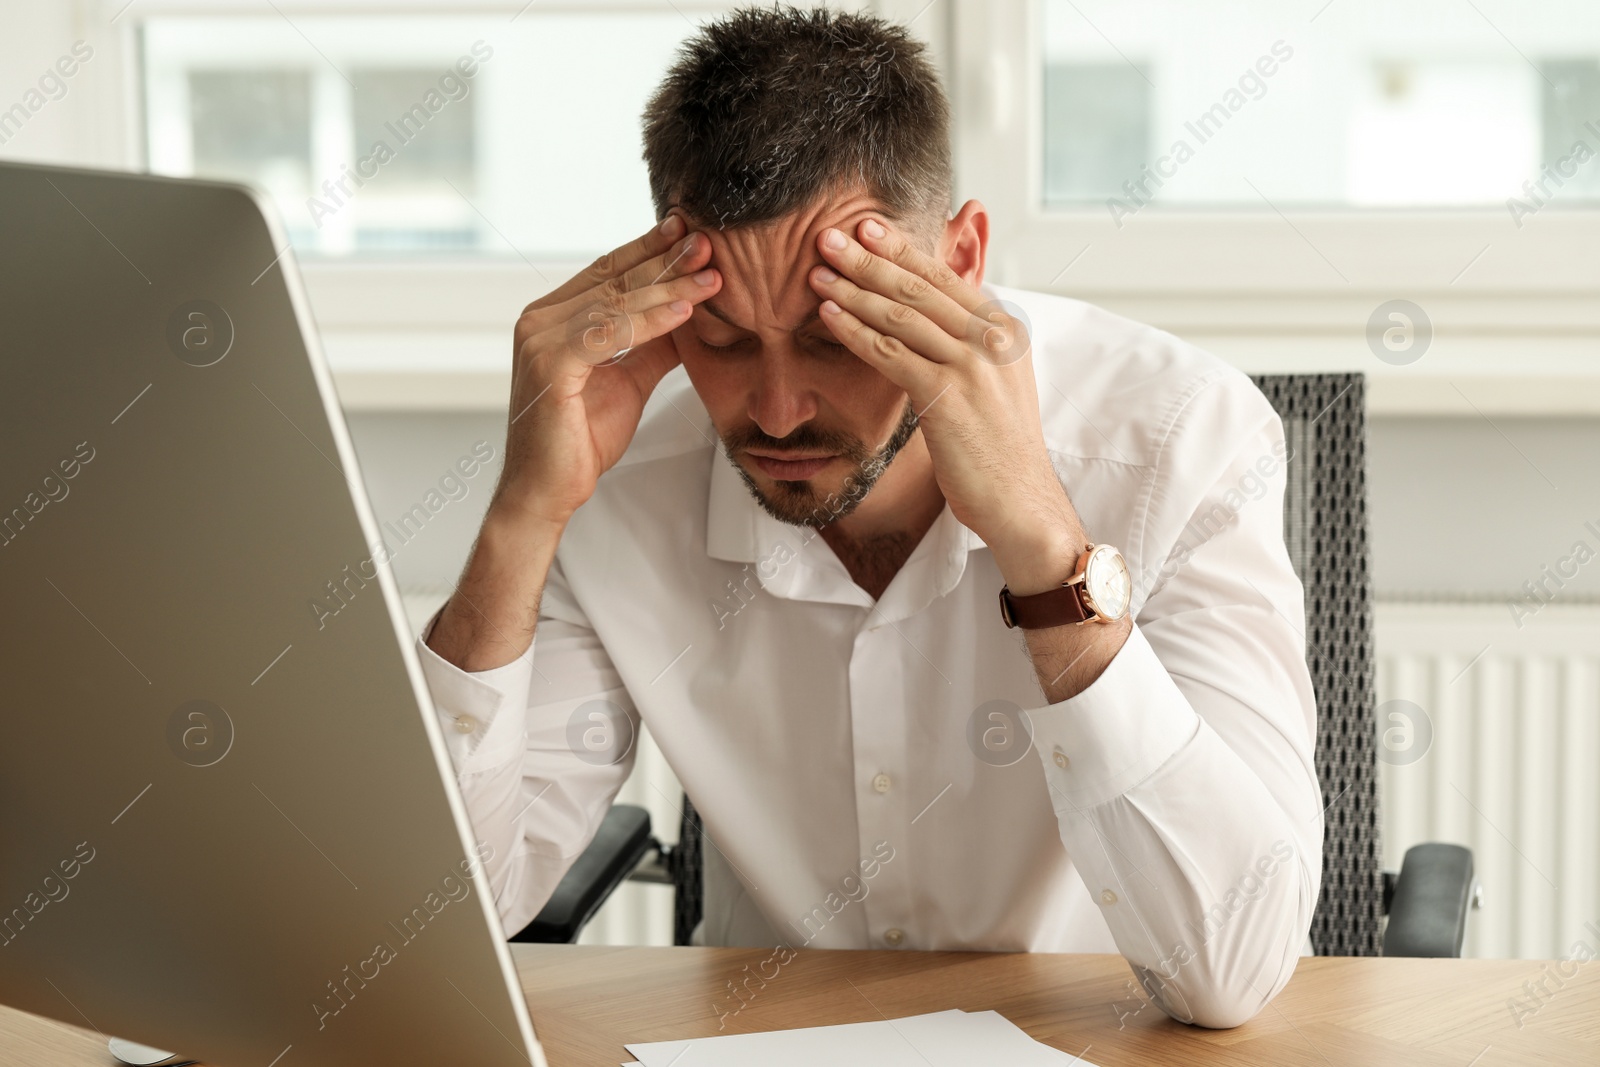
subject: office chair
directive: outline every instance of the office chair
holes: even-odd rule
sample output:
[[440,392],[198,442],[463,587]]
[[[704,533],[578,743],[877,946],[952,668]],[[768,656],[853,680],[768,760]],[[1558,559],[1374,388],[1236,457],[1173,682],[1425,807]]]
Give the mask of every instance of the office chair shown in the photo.
[[[1376,779],[1371,587],[1367,534],[1364,377],[1358,374],[1256,376],[1254,380],[1281,417],[1290,455],[1284,505],[1285,539],[1293,565],[1304,584],[1307,658],[1318,703],[1317,769],[1326,805],[1322,886],[1310,931],[1317,955],[1460,956],[1468,913],[1477,903],[1471,851],[1452,844],[1426,843],[1408,849],[1399,873],[1381,871]],[[652,837],[649,816],[641,807],[614,805],[588,849],[568,872],[541,913],[513,941],[571,942],[620,882],[631,877],[675,885],[675,944],[686,945],[702,914],[702,827],[688,796],[683,799],[678,846],[667,848]]]

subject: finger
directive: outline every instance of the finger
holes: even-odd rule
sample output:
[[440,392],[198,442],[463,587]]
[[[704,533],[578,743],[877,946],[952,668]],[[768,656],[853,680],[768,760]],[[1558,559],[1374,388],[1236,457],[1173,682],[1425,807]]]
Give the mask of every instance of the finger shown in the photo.
[[873,252],[841,230],[829,229],[822,232],[819,247],[830,267],[862,287],[914,308],[952,335],[960,336],[965,332],[971,313],[927,278],[913,273]]
[[570,320],[566,325],[565,336],[554,342],[560,359],[571,371],[582,372],[585,366],[590,368],[610,365],[621,361],[633,350],[687,322],[692,312],[692,304],[680,297],[633,312],[596,307]]
[[886,221],[876,218],[867,218],[858,225],[856,237],[862,247],[908,272],[926,280],[938,291],[968,312],[975,312],[989,300],[980,290],[970,285],[945,262],[916,248],[901,231]]
[[620,283],[625,290],[638,289],[674,277],[685,275],[698,270],[709,261],[712,249],[710,240],[702,232],[691,232],[680,241],[672,244],[666,251],[636,266],[624,274]]
[[939,365],[919,355],[899,339],[876,330],[833,300],[823,300],[819,316],[838,340],[865,362],[876,369],[906,392],[920,413],[938,393]]
[[684,234],[686,226],[682,217],[674,214],[669,216],[658,225],[632,241],[599,257],[588,266],[550,293],[536,301],[529,307],[545,307],[561,303],[600,284],[618,277],[654,256],[660,255],[672,246],[674,242]]
[[935,320],[953,335],[962,338],[969,349],[986,362],[1002,366],[1017,362],[1031,352],[1030,324],[1022,309],[1007,301],[994,299],[968,283],[945,263],[918,250],[891,224],[870,218],[862,221],[858,229],[859,242],[864,249],[926,280],[961,309],[961,321]]
[[691,305],[699,303],[714,295],[720,290],[722,279],[720,272],[714,268],[706,268],[689,275],[678,277],[630,291],[623,296],[622,305],[623,310],[630,313],[641,312],[676,299],[687,300]]
[[720,272],[708,268],[690,276],[673,279],[627,293],[607,292],[602,297],[577,310],[560,329],[559,337],[553,330],[535,336],[530,343],[558,349],[591,366],[600,366],[621,361],[628,352],[670,332],[688,320],[694,304],[709,298],[719,290],[721,282]]
[[956,337],[932,321],[914,306],[896,301],[860,286],[825,266],[818,266],[811,271],[812,288],[824,298],[831,299],[878,333],[890,335],[902,341],[913,351],[934,362],[947,363],[958,360],[965,354],[967,341]]
[[547,309],[550,314],[559,319],[565,319],[595,303],[614,298],[620,300],[630,292],[665,280],[690,274],[704,267],[711,255],[710,240],[700,233],[690,233],[681,240],[673,243],[663,252],[639,264],[623,275],[606,281],[575,294],[568,299]]

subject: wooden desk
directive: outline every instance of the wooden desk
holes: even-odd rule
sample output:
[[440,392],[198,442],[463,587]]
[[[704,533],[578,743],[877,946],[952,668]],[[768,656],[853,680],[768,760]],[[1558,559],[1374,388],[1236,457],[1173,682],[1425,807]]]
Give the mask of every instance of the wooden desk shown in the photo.
[[[1121,956],[804,951],[762,986],[759,975],[774,973],[767,950],[512,945],[532,1014],[552,1067],[615,1065],[627,1059],[622,1043],[709,1035],[727,1033],[862,1021],[954,1008],[998,1011],[1037,1038],[1100,1066],[1229,1064],[1253,1067],[1508,1067],[1594,1067],[1600,1063],[1600,963],[1582,965],[1541,1007],[1518,1027],[1506,1002],[1528,1003],[1522,984],[1547,974],[1539,961],[1304,958],[1287,988],[1253,1020],[1233,1030],[1212,1031],[1176,1024],[1143,998]],[[110,1062],[102,1036],[0,1007],[0,1064],[103,1067]],[[742,1010],[726,985],[752,976]]]

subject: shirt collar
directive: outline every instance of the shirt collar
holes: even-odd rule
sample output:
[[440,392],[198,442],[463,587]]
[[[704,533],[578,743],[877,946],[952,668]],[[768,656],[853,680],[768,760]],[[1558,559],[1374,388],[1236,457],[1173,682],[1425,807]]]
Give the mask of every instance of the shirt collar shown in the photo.
[[[713,558],[749,565],[766,591],[781,598],[851,604],[873,608],[874,602],[852,579],[830,547],[810,529],[790,525],[773,518],[760,506],[718,442],[708,455],[711,464],[707,519],[707,554]],[[960,582],[970,551],[987,547],[973,531],[957,520],[947,504],[876,605],[877,612],[893,622],[921,611],[936,597],[946,595]]]

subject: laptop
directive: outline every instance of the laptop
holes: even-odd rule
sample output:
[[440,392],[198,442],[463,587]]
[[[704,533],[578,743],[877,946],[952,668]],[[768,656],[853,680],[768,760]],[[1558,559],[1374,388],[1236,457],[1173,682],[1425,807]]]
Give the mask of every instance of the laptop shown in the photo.
[[134,1043],[213,1063],[282,1067],[367,1063],[544,1065],[482,864],[509,843],[477,840],[472,832],[285,231],[264,196],[242,185],[3,162],[0,181],[0,662],[6,709],[0,764],[0,1002]]

